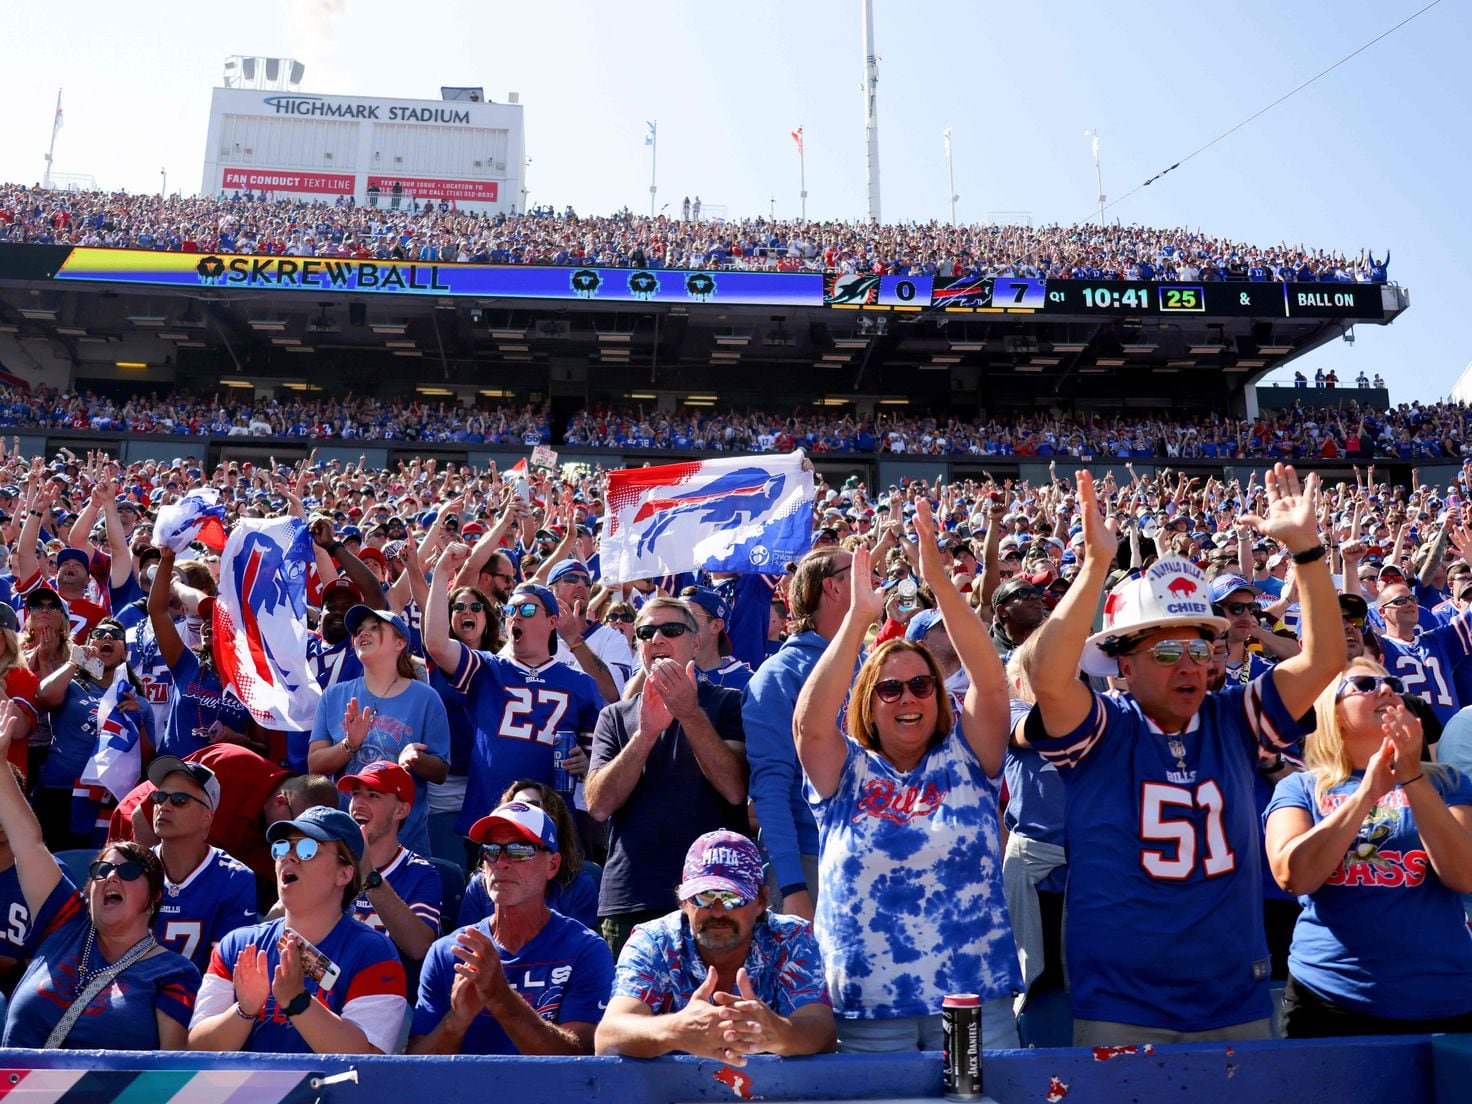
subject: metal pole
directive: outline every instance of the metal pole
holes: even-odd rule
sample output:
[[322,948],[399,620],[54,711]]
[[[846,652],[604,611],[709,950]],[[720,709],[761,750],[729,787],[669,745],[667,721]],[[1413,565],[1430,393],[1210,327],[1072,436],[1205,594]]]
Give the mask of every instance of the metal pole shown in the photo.
[[1097,198],[1099,206],[1099,224],[1102,228],[1104,224],[1104,207],[1106,200],[1102,187],[1102,177],[1099,150],[1099,134],[1096,128],[1084,131],[1085,136],[1092,138],[1092,149],[1096,173]]
[[953,156],[951,137],[951,127],[944,132],[950,190],[951,225],[956,226],[956,203],[959,197],[955,192]]
[[651,135],[651,182],[649,190],[650,194],[650,216],[652,220],[655,216],[656,188],[657,144],[657,120],[655,120]]
[[[800,184],[801,218],[805,223],[806,217],[806,201],[808,194],[805,185],[805,146],[801,143],[799,147],[800,169]],[[802,127],[799,127],[799,132],[802,133]]]
[[162,168],[160,169],[161,181],[161,199],[166,199],[167,193],[167,176],[166,169]]
[[863,0],[863,32],[865,119],[868,219],[875,224],[881,221],[880,182],[877,111],[877,60],[874,44],[873,13],[873,0]]
[[57,100],[56,113],[53,117],[53,129],[48,151],[45,158],[46,166],[43,178],[43,187],[49,189],[51,180],[54,149],[58,129],[55,120],[61,113],[62,91],[59,87]]

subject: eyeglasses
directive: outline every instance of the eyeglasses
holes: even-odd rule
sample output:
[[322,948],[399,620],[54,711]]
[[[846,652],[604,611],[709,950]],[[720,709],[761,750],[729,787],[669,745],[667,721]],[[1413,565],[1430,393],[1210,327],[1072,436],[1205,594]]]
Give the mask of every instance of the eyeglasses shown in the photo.
[[1402,696],[1405,692],[1405,683],[1400,677],[1389,675],[1382,676],[1365,674],[1346,676],[1340,685],[1336,697],[1341,698],[1350,694],[1369,694],[1378,692],[1381,686],[1385,686],[1394,694]]
[[719,908],[724,911],[731,911],[749,906],[753,901],[728,891],[710,890],[695,895],[686,900],[700,909],[712,909]]
[[550,852],[552,849],[528,843],[513,842],[504,844],[492,843],[481,844],[481,854],[484,862],[493,865],[500,860],[503,854],[510,862],[517,863],[529,861],[539,852]]
[[535,616],[543,609],[537,602],[521,602],[523,603],[507,604],[502,607],[503,616],[509,618],[519,613],[523,618],[530,618]]
[[1228,602],[1221,605],[1229,617],[1238,617],[1248,613],[1257,614],[1260,610],[1259,604],[1252,602]]
[[1003,605],[1015,600],[1021,600],[1038,599],[1043,597],[1043,591],[1034,587],[1028,586],[1017,588],[1004,598],[1000,604]]
[[303,862],[310,861],[319,853],[319,845],[318,841],[309,837],[300,837],[293,840],[278,840],[271,843],[270,852],[273,860],[280,861],[284,859],[294,850],[298,859]]
[[192,801],[197,802],[207,808],[211,807],[208,802],[184,792],[171,792],[156,790],[148,795],[149,802],[157,806],[161,806],[167,801],[173,808],[180,808]]
[[1414,597],[1410,595],[1403,595],[1383,602],[1378,606],[1382,610],[1389,608],[1398,608],[1415,601]]
[[891,679],[880,680],[874,686],[874,692],[882,702],[891,703],[899,701],[905,689],[909,690],[912,696],[918,699],[928,699],[935,693],[936,681],[934,675],[917,675],[907,680]]
[[631,613],[614,613],[608,614],[605,618],[605,622],[633,623],[635,619],[635,615]]
[[125,633],[122,629],[110,627],[94,629],[91,634],[91,639],[109,639],[120,642],[125,640]]
[[657,634],[663,635],[666,639],[676,639],[689,631],[689,626],[680,620],[671,622],[641,625],[635,628],[634,635],[638,640],[647,642],[653,640]]
[[1147,654],[1152,656],[1156,662],[1163,666],[1174,666],[1185,656],[1189,656],[1191,660],[1199,664],[1205,664],[1210,661],[1212,652],[1211,644],[1204,640],[1197,639],[1184,641],[1176,640],[1161,641],[1147,649],[1139,649],[1127,654]]
[[119,879],[129,882],[137,880],[144,872],[144,865],[139,860],[127,860],[120,863],[116,863],[105,860],[96,860],[89,865],[88,872],[89,878],[94,881],[104,881],[111,875],[115,873]]
[[1359,630],[1364,630],[1366,619],[1363,617],[1352,616],[1347,614],[1342,617],[1345,623]]
[[468,611],[472,613],[479,613],[483,611],[485,607],[483,603],[479,601],[472,601],[470,602],[457,602],[452,604],[451,608],[453,612],[459,613]]
[[565,583],[575,585],[590,585],[590,577],[580,573],[570,572],[557,577],[556,583],[560,585]]

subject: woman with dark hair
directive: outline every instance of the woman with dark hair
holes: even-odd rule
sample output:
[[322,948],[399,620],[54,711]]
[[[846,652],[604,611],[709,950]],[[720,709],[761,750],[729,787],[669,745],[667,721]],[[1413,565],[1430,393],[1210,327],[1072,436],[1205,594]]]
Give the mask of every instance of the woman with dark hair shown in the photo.
[[388,1053],[394,1050],[403,1032],[407,1010],[405,971],[389,938],[355,919],[349,912],[362,887],[363,837],[358,823],[341,809],[313,806],[293,820],[277,821],[267,830],[283,914],[279,919],[229,932],[214,949],[189,1030],[188,1043],[192,1050],[350,1054]]
[[[982,1002],[982,1045],[988,1049],[1018,1046],[1012,1000],[1021,983],[1004,894],[996,791],[1008,740],[1008,695],[1004,671],[991,639],[950,578],[940,555],[930,506],[922,499],[914,511],[921,576],[934,592],[946,631],[970,683],[958,718],[944,689],[944,672],[924,644],[897,638],[879,646],[852,677],[868,628],[882,616],[887,592],[874,584],[868,548],[853,552],[849,609],[798,698],[793,730],[819,832],[820,887],[815,926],[835,1007],[840,1049],[851,1051],[935,1050],[941,1047],[941,1000],[950,993],[978,993]],[[838,729],[847,698],[847,737]]]
[[[456,688],[437,665],[430,665],[429,684],[439,695],[445,707],[449,729],[449,765],[446,780],[429,787],[428,828],[431,852],[434,856],[463,866],[466,856],[463,839],[453,830],[464,803],[474,746],[475,722],[467,696]],[[455,639],[469,648],[495,653],[504,645],[499,605],[477,587],[463,586],[452,589],[449,596],[450,630]],[[418,570],[412,563],[408,570]]]
[[42,681],[36,704],[50,710],[52,737],[49,753],[33,788],[33,801],[48,845],[59,850],[91,847],[105,837],[106,810],[116,803],[112,795],[100,786],[81,782],[81,775],[97,747],[98,708],[116,681],[122,683],[117,696],[117,711],[132,718],[140,731],[142,762],[152,758],[153,712],[141,706],[141,689],[126,663],[125,628],[114,618],[106,617],[96,623],[85,646],[71,646],[71,659]]
[[[1308,771],[1287,776],[1277,787],[1265,815],[1265,841],[1270,870],[1283,889],[1299,896],[1303,908],[1293,932],[1282,1029],[1288,1037],[1472,1032],[1472,952],[1460,895],[1472,891],[1472,785],[1454,768],[1422,760],[1423,722],[1406,706],[1404,682],[1363,656],[1351,661],[1315,702],[1316,729],[1304,741]],[[1413,936],[1414,949],[1388,932]]]
[[[41,944],[14,992],[6,1016],[3,1047],[148,1050],[183,1049],[200,973],[187,959],[158,945],[151,930],[164,893],[164,869],[154,853],[131,840],[104,847],[90,867],[88,881],[81,893],[66,879],[43,839],[40,827],[11,771],[0,767],[0,827],[8,839],[24,899]],[[0,742],[7,749],[27,728],[21,707],[7,702],[0,710]]]
[[157,752],[182,758],[216,742],[249,743],[245,736],[250,716],[234,694],[225,687],[215,667],[213,648],[213,623],[208,606],[214,600],[197,586],[204,571],[202,565],[194,565],[195,583],[186,584],[192,593],[182,599],[186,608],[192,605],[201,616],[198,650],[187,647],[169,612],[170,600],[175,580],[175,554],[171,548],[163,548],[149,591],[147,610],[159,654],[168,669],[172,683],[163,730],[158,737]]
[[[520,802],[541,808],[553,822],[556,829],[561,864],[547,888],[547,903],[550,908],[583,924],[595,933],[599,931],[597,910],[599,881],[596,865],[585,861],[572,814],[562,796],[549,784],[523,778],[509,785],[498,801],[498,807],[509,802]],[[482,865],[472,874],[463,899],[457,923],[461,927],[493,915],[495,908],[487,881],[488,871]]]
[[632,648],[634,643],[633,629],[636,612],[633,606],[626,601],[615,601],[610,604],[602,615],[602,623],[613,627],[625,636]]
[[422,855],[429,853],[427,784],[444,782],[448,775],[450,736],[446,709],[438,693],[417,679],[409,648],[409,632],[402,615],[358,605],[348,610],[343,621],[363,671],[362,677],[334,684],[322,693],[309,745],[309,770],[336,778],[358,773],[378,759],[397,763],[415,778],[415,798],[409,815],[400,830],[399,841],[407,848]]

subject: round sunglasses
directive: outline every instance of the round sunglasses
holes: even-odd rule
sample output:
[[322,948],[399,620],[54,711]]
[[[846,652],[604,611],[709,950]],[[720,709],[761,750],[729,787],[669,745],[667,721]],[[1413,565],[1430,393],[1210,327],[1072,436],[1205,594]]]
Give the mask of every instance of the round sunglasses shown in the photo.
[[899,701],[905,689],[909,690],[912,696],[918,699],[928,699],[934,694],[936,687],[936,679],[932,674],[914,676],[907,680],[893,679],[880,680],[874,686],[874,692],[882,702],[891,703]]

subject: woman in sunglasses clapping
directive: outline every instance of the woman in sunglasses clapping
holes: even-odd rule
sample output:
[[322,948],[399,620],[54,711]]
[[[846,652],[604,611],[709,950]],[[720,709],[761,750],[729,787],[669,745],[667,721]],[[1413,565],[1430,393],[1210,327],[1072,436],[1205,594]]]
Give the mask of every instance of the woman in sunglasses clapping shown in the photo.
[[1320,694],[1315,706],[1317,726],[1304,743],[1309,770],[1281,780],[1265,813],[1267,858],[1278,885],[1299,896],[1304,908],[1294,930],[1284,1002],[1283,1033],[1297,1037],[1472,1031],[1472,950],[1460,895],[1472,891],[1472,786],[1456,769],[1423,760],[1422,722],[1404,704],[1405,683],[1369,659],[1358,658]]
[[[950,993],[976,993],[982,1000],[982,1045],[988,1049],[1019,1045],[1010,1002],[1021,981],[1003,890],[995,778],[1001,774],[1008,736],[1008,696],[1002,664],[984,627],[954,584],[940,553],[930,506],[922,498],[914,510],[920,572],[937,599],[941,620],[971,684],[958,710],[945,690],[943,672],[925,644],[896,639],[882,643],[852,677],[866,633],[882,614],[887,593],[872,575],[869,549],[856,548],[846,582],[850,591],[849,611],[800,695],[794,719],[797,750],[818,824],[820,887],[815,924],[838,1024],[840,1051],[936,1050],[941,1048],[941,1000]],[[839,726],[846,707],[847,740]]]
[[[0,768],[0,827],[8,838],[38,950],[13,994],[5,1019],[4,1047],[145,1050],[183,1050],[200,973],[187,959],[156,944],[151,928],[163,895],[164,873],[155,854],[131,841],[104,847],[89,868],[87,883],[80,891],[66,878],[43,840],[41,829],[10,770]],[[9,702],[0,707],[0,745],[6,749],[28,729],[20,707]]]

